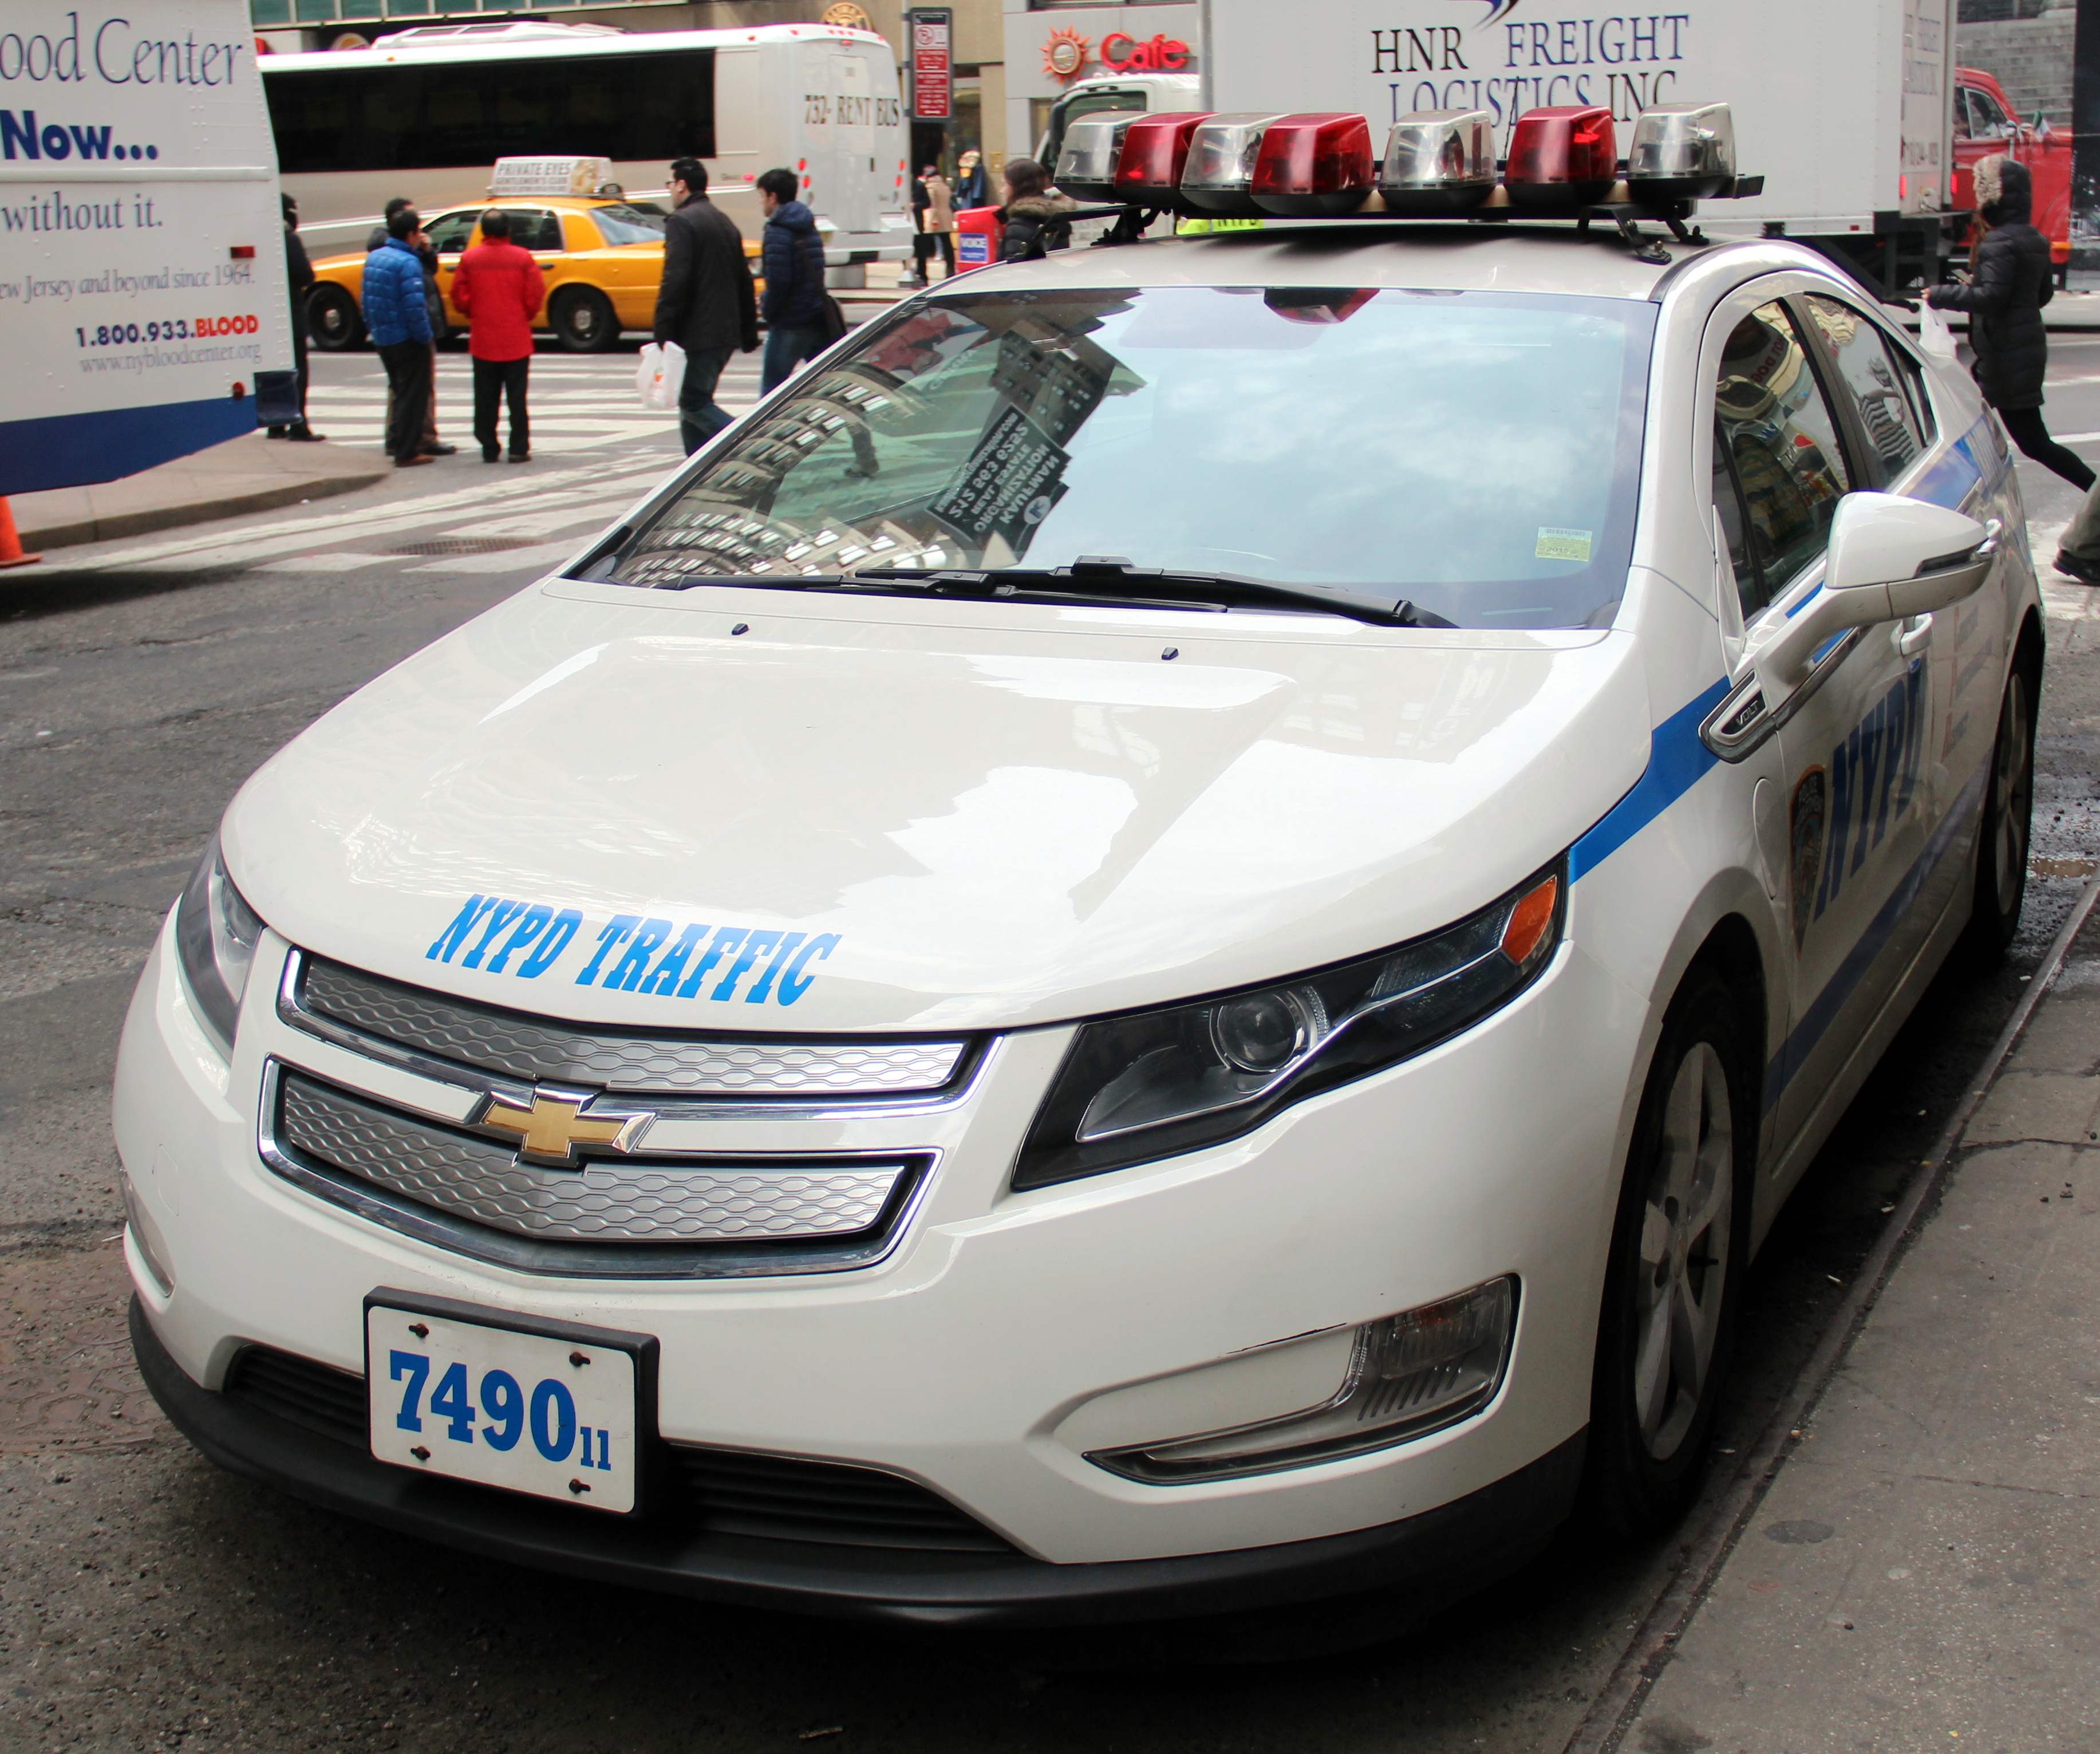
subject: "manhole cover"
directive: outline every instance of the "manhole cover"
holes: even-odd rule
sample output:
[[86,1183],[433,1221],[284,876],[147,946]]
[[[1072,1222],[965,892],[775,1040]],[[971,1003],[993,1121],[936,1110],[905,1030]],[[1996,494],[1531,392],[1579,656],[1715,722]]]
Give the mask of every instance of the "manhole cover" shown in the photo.
[[528,539],[486,537],[481,538],[441,538],[405,544],[386,550],[389,554],[407,556],[454,555],[496,553],[539,546]]

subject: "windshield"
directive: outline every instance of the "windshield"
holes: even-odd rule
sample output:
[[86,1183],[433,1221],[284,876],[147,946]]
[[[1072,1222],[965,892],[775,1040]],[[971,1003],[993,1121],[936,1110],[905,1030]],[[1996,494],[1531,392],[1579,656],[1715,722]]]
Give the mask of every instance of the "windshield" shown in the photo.
[[664,242],[665,221],[662,215],[649,214],[626,204],[598,206],[590,210],[590,215],[609,245]]
[[1099,556],[1146,568],[1384,591],[1459,626],[1563,627],[1601,624],[1622,594],[1630,543],[1652,305],[1625,300],[1397,289],[1165,288],[942,296],[899,310],[748,422],[649,524],[591,567],[593,577],[682,589],[725,577],[833,577],[880,566],[1038,572]]

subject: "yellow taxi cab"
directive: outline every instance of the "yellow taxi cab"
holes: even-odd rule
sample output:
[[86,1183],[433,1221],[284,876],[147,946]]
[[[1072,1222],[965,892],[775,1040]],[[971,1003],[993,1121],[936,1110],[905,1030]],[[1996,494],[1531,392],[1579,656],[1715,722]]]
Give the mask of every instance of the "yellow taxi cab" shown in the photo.
[[[663,268],[664,214],[651,203],[590,195],[501,196],[426,218],[425,229],[436,250],[448,329],[464,329],[466,320],[452,303],[451,286],[463,252],[479,238],[480,214],[492,206],[511,214],[511,242],[531,251],[543,271],[548,296],[533,327],[549,332],[569,351],[593,353],[611,347],[623,330],[651,329]],[[360,307],[364,252],[329,257],[314,263],[316,283],[307,298],[311,336],[315,347],[333,351],[355,347],[365,338]],[[758,255],[759,245],[746,241],[747,257]]]

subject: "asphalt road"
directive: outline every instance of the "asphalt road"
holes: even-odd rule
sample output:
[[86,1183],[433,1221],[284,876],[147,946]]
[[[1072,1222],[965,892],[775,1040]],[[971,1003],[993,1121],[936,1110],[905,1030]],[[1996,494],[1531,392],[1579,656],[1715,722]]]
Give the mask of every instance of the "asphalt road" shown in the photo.
[[[631,400],[632,355],[546,364],[542,386],[568,393],[577,444],[518,470],[487,470],[469,453],[304,513],[271,513],[161,540],[71,551],[0,583],[0,1111],[10,1149],[0,1185],[0,1748],[721,1751],[730,1754],[818,1743],[876,1754],[1127,1749],[1153,1754],[1398,1754],[1557,1751],[1676,1555],[1674,1543],[1616,1552],[1568,1539],[1523,1573],[1408,1638],[1347,1655],[1268,1664],[1070,1673],[1027,1637],[969,1643],[704,1607],[558,1580],[417,1544],[308,1509],[216,1471],[161,1425],[127,1366],[107,1099],[117,1032],[136,968],[163,912],[234,789],[267,754],[366,678],[522,585],[545,565],[546,503],[578,510],[637,490],[669,439],[607,415],[593,440],[591,409]],[[2059,580],[2042,715],[2036,876],[2021,943],[2002,970],[1943,976],[1890,1053],[1777,1227],[1753,1275],[1744,1370],[1719,1443],[1742,1446],[1811,1347],[1895,1191],[1923,1155],[2099,852],[2100,622]],[[2057,339],[2049,417],[2100,462],[2100,340]],[[2076,495],[2025,463],[2021,471],[2044,554]],[[317,381],[347,410],[373,363],[359,356],[320,360]],[[536,526],[506,537],[458,533],[505,515]]]

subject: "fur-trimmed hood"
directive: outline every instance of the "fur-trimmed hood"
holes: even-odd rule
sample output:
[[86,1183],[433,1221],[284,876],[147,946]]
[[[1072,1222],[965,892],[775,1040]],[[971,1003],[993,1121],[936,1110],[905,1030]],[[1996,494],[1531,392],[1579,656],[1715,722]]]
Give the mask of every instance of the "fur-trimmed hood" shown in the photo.
[[1994,227],[2029,223],[2032,209],[2032,177],[2027,167],[2003,154],[1993,154],[1979,161],[1974,168],[1974,179],[1976,203],[1983,217]]
[[1008,218],[1026,219],[1041,223],[1056,219],[1077,210],[1079,203],[1060,191],[1052,189],[1043,194],[1021,197],[1009,203],[1004,210]]

